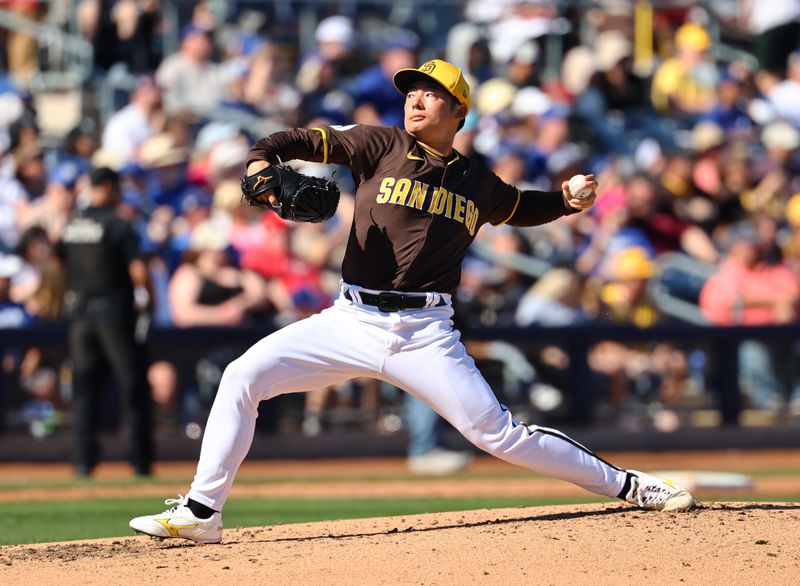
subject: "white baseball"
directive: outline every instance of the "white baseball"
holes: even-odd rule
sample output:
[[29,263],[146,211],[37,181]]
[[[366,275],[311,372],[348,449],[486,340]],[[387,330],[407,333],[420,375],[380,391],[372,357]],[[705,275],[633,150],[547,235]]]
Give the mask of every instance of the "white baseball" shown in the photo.
[[581,174],[572,176],[568,182],[569,191],[573,198],[581,200],[590,196],[593,191],[592,187],[588,185],[586,176]]

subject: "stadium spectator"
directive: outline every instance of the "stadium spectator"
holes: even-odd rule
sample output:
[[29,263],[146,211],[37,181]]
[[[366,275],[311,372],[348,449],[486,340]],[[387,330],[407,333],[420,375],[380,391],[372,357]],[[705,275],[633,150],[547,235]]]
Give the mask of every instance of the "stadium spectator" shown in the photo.
[[38,198],[44,193],[47,181],[47,171],[44,160],[44,150],[42,145],[38,142],[22,143],[14,150],[14,158],[16,169],[16,179],[25,191],[27,200]]
[[532,285],[524,295],[517,306],[515,316],[515,324],[523,327],[533,324],[555,327],[585,323],[590,318],[581,305],[583,286],[582,278],[576,272],[566,268],[557,267],[549,270]]
[[532,87],[541,87],[541,52],[537,43],[531,39],[521,44],[511,56],[506,65],[504,74],[505,78],[517,88]]
[[315,33],[316,50],[305,56],[297,72],[295,84],[302,94],[300,109],[300,122],[307,125],[310,121],[321,118],[336,124],[347,124],[352,122],[352,112],[355,106],[349,87],[349,79],[357,62],[353,51],[357,42],[357,33],[351,20],[344,16],[332,16],[319,21]]
[[755,1],[738,3],[741,10],[739,16],[740,20],[748,31],[755,36],[753,51],[757,59],[761,73],[778,78],[783,77],[787,56],[794,50],[798,48],[798,38],[800,34],[800,0],[787,0],[776,4]]
[[231,265],[227,250],[230,245],[228,238],[209,222],[201,222],[192,230],[185,260],[175,271],[169,285],[169,298],[174,323],[179,327],[202,326],[230,326],[241,325],[251,312],[263,309],[269,300],[266,282],[254,273],[242,271]]
[[272,118],[277,124],[294,124],[298,119],[298,111],[301,99],[299,90],[286,81],[289,65],[283,51],[274,43],[267,41],[263,41],[257,51],[252,57],[243,81],[242,94],[242,101],[259,115]]
[[789,121],[796,127],[800,127],[800,48],[791,53],[788,58],[786,79],[784,79],[775,85],[767,95],[768,100],[769,100],[778,116]]
[[713,242],[703,230],[678,218],[669,204],[658,191],[651,178],[643,174],[637,174],[627,182],[626,189],[627,207],[629,215],[628,226],[641,231],[657,255],[666,252],[682,251],[700,260],[713,264],[719,256]]
[[[160,1],[138,2],[134,0],[119,0],[111,7],[110,20],[114,28],[115,37],[114,42],[109,46],[114,48],[116,54],[112,60],[108,59],[112,64],[121,62],[125,63],[130,71],[138,73],[152,71],[157,67],[160,57],[159,45],[155,38],[162,23]],[[101,47],[104,52],[108,49],[109,45]]]
[[138,82],[131,95],[129,103],[110,118],[106,124],[102,134],[102,149],[114,154],[121,166],[138,161],[140,147],[156,133],[153,117],[157,110],[161,105],[161,91],[151,77],[143,77]]
[[[11,295],[13,300],[22,305],[34,324],[48,326],[58,323],[62,317],[66,285],[63,270],[60,263],[54,258],[52,245],[44,230],[36,225],[24,232],[17,247],[23,265],[19,272],[12,277]],[[69,406],[62,394],[61,376],[64,365],[64,355],[60,348],[49,346],[33,346],[26,349],[19,363],[19,385],[27,397],[21,408],[22,417],[29,426],[30,433],[37,439],[54,433],[62,420],[62,415]]]
[[190,152],[189,148],[181,145],[172,133],[165,132],[154,136],[143,144],[139,154],[140,164],[147,176],[146,200],[157,206],[167,205],[177,212],[180,211],[184,198],[189,195],[192,188],[186,173]]
[[711,39],[703,27],[694,23],[685,23],[676,31],[674,41],[677,54],[663,62],[656,71],[652,83],[652,101],[655,108],[662,114],[669,114],[686,123],[692,123],[696,117],[712,108],[716,97],[716,87],[719,77],[713,62],[708,54],[711,44]]
[[19,216],[19,211],[28,200],[27,194],[23,186],[13,177],[6,177],[0,176],[0,254],[12,250],[16,244],[21,230],[21,224]]
[[553,33],[563,32],[563,22],[558,17],[558,8],[554,0],[535,0],[523,2],[506,2],[499,5],[500,13],[496,15],[496,21],[489,26],[488,36],[493,59],[497,62],[507,63],[523,44],[532,39],[537,39]]
[[761,133],[761,141],[766,154],[753,163],[753,172],[756,180],[751,189],[742,194],[742,205],[751,215],[763,212],[775,215],[781,215],[789,196],[796,192],[800,186],[797,181],[800,170],[800,131],[786,121],[778,120],[767,124]]
[[110,70],[116,63],[124,63],[130,71],[140,73],[153,70],[157,66],[160,55],[158,39],[159,29],[162,24],[159,7],[160,2],[136,2],[132,0],[120,0],[113,2],[103,2],[96,0],[80,0],[75,7],[75,19],[79,34],[92,44],[94,51],[94,61],[97,68],[103,71]]
[[[4,48],[3,55],[5,65],[16,83],[22,86],[26,86],[34,75],[39,69],[39,61],[38,57],[39,45],[38,39],[28,31],[11,28],[2,36]],[[39,0],[18,1],[4,2],[2,7],[16,17],[35,23],[43,19],[46,11],[45,4]]]
[[315,79],[322,71],[339,79],[337,83],[347,83],[360,65],[357,58],[358,33],[353,22],[349,17],[341,15],[334,15],[320,20],[316,27],[314,35],[315,46],[312,50],[303,56],[297,74],[297,84],[304,93],[313,91],[317,89]]
[[18,328],[26,326],[31,320],[30,316],[22,305],[13,301],[10,295],[12,279],[15,276],[22,270],[23,264],[22,260],[18,257],[14,255],[0,253],[0,328]]
[[[672,405],[679,401],[687,374],[686,357],[679,347],[671,343],[661,343],[636,345],[603,340],[591,349],[589,356],[589,366],[606,377],[608,397],[612,405],[620,409],[621,425],[639,426],[637,408],[642,402],[646,404],[656,401],[664,405]],[[619,252],[613,256],[605,279],[599,281],[599,302],[596,317],[599,321],[621,324],[630,324],[644,329],[663,321],[664,317],[654,302],[648,289],[648,283],[655,273],[655,266],[644,248],[633,246]]]
[[577,96],[575,107],[576,112],[595,135],[593,142],[603,152],[617,153],[632,156],[643,138],[650,136],[656,136],[663,145],[673,146],[673,140],[663,121],[658,119],[647,97],[647,81],[633,72],[633,44],[618,31],[606,31],[596,37],[594,59],[597,70],[589,80],[588,87]]
[[19,225],[24,229],[34,226],[38,226],[44,229],[48,238],[53,242],[59,241],[64,229],[77,204],[77,194],[86,184],[88,169],[79,159],[65,159],[56,166],[48,181],[44,194],[40,197],[29,202],[22,202],[18,208]]
[[729,67],[722,74],[717,90],[717,100],[715,105],[709,110],[698,118],[699,122],[711,122],[719,126],[726,134],[727,140],[740,140],[750,138],[755,125],[752,119],[745,109],[747,105],[744,96],[744,80],[737,78]]
[[[566,327],[585,324],[591,320],[590,315],[583,306],[585,291],[585,279],[573,270],[561,267],[548,269],[527,291],[518,304],[515,315],[515,325],[522,327],[536,325],[548,327]],[[556,410],[560,406],[569,385],[568,377],[571,360],[568,351],[563,347],[544,340],[533,348],[531,363],[536,372],[536,381],[529,389],[529,399],[534,406],[545,412]]]
[[83,117],[75,126],[69,130],[64,138],[63,144],[60,149],[62,157],[67,159],[74,160],[83,165],[88,166],[94,153],[97,151],[100,138],[97,124],[91,117]]
[[52,245],[47,233],[41,226],[34,225],[24,231],[15,250],[16,254],[23,262],[21,269],[12,279],[10,297],[12,301],[26,307],[26,311],[31,315],[38,315],[38,311],[32,307],[33,295],[40,289],[42,278],[42,268],[45,263],[52,258]]
[[[768,264],[764,261],[761,239],[755,226],[749,220],[732,225],[727,234],[728,248],[726,258],[717,271],[703,286],[699,301],[701,309],[711,323],[719,325],[762,325],[790,323],[797,320],[797,309],[800,298],[800,281],[784,263]],[[754,407],[779,410],[787,396],[786,378],[780,376],[781,369],[793,363],[793,345],[757,340],[745,340],[739,347],[740,381],[742,389]]]
[[458,22],[448,31],[446,50],[447,60],[462,69],[465,75],[469,76],[477,82],[475,85],[482,83],[494,76],[494,70],[492,62],[492,57],[487,40],[482,33],[480,27],[470,22]]
[[355,109],[353,113],[353,121],[360,124],[367,124],[402,127],[403,119],[402,114],[403,96],[399,94],[392,84],[392,75],[400,69],[412,67],[417,61],[417,53],[419,42],[418,36],[410,31],[402,31],[392,35],[381,48],[379,62],[365,70],[353,80],[352,90],[355,101]]
[[187,112],[191,114],[204,114],[213,108],[218,106],[225,96],[225,90],[233,72],[228,68],[212,60],[213,45],[212,40],[212,31],[200,27],[194,24],[188,24],[181,30],[181,42],[179,51],[165,58],[156,71],[156,81],[164,92],[164,104],[167,112]]

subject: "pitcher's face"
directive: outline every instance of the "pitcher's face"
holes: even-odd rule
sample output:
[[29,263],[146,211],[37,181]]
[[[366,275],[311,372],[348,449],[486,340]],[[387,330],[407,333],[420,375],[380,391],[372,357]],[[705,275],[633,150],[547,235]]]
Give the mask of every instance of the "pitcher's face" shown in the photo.
[[404,112],[404,123],[407,131],[424,140],[421,134],[437,135],[450,133],[454,134],[462,117],[459,113],[459,106],[448,92],[436,84],[421,81],[412,84],[406,96]]

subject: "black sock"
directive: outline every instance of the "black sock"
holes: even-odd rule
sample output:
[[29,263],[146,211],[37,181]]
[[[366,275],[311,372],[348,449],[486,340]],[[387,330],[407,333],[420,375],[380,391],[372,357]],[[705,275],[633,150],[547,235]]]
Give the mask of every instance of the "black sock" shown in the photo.
[[627,472],[626,478],[625,482],[621,491],[616,497],[620,499],[625,500],[630,490],[631,490],[633,474],[629,472]]
[[206,506],[191,499],[189,499],[187,507],[190,509],[194,516],[200,519],[207,519],[211,517],[216,511]]

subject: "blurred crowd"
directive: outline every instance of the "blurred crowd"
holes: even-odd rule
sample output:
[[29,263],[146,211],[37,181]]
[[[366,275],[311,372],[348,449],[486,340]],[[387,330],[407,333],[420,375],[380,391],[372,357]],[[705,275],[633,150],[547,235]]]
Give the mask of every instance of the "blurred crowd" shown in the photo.
[[[29,83],[36,77],[39,55],[35,39],[5,32],[0,99],[0,328],[61,321],[64,290],[52,252],[70,215],[84,204],[88,173],[93,166],[112,166],[123,178],[119,214],[135,225],[154,286],[153,323],[160,326],[279,326],[327,307],[339,289],[339,268],[352,214],[352,180],[347,170],[312,164],[297,165],[304,172],[335,178],[344,192],[336,217],[325,224],[290,224],[243,204],[238,185],[248,147],[260,136],[220,112],[238,112],[280,127],[358,124],[402,125],[403,98],[390,83],[393,72],[436,56],[462,67],[473,90],[473,108],[455,142],[457,151],[486,163],[501,179],[525,189],[553,190],[575,173],[595,172],[600,185],[595,208],[534,229],[495,228],[481,231],[465,264],[456,305],[461,328],[602,323],[647,326],[672,321],[726,325],[796,323],[800,279],[800,1],[708,3],[705,9],[686,2],[475,0],[445,8],[422,3],[406,11],[365,2],[348,16],[323,3],[310,46],[301,46],[299,8],[292,3],[229,2],[222,15],[213,2],[177,2],[178,48],[165,51],[168,26],[159,0],[75,0],[71,16],[57,3],[3,1],[0,6],[39,21],[70,23],[95,47],[93,85],[121,63],[136,81],[107,121],[88,111],[64,137],[47,136],[41,129]],[[644,408],[661,430],[682,424],[673,409],[703,393],[710,355],[704,346],[606,341],[591,347],[588,359],[598,403],[635,426]],[[467,343],[504,400],[526,404],[531,412],[556,413],[568,403],[565,392],[571,357],[565,349],[545,342],[524,351],[500,341]],[[800,411],[796,347],[753,339],[740,347],[740,381],[749,407]],[[3,368],[17,377],[28,396],[62,409],[64,370],[41,350],[4,358]],[[360,400],[373,415],[384,391],[364,384],[362,389],[336,389],[308,401],[306,429],[314,434],[324,404]],[[156,360],[148,372],[155,399],[164,412],[176,410],[180,374],[169,363]],[[216,350],[199,369],[211,385],[231,353]],[[433,27],[423,16],[427,6],[437,18]]]

